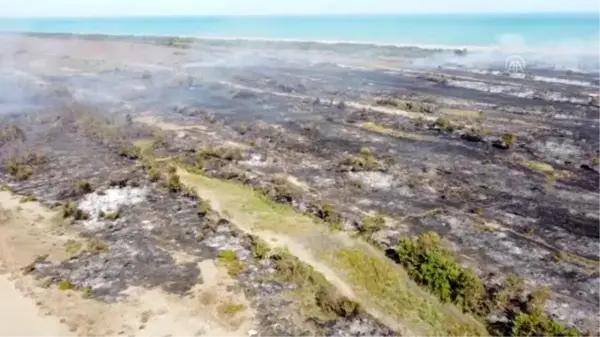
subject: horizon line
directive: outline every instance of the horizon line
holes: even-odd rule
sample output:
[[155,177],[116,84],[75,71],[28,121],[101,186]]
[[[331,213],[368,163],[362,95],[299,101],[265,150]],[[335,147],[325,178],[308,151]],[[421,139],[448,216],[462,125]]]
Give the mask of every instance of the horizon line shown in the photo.
[[600,9],[596,11],[515,11],[476,11],[454,12],[397,12],[349,13],[283,13],[261,14],[256,13],[252,14],[172,14],[165,15],[161,14],[138,14],[116,15],[80,15],[56,16],[52,15],[44,16],[6,16],[0,14],[0,18],[5,19],[95,19],[118,18],[153,18],[210,17],[282,17],[305,16],[391,16],[414,15],[421,15],[425,16],[434,15],[467,15],[488,14],[500,15],[547,14],[562,14],[566,15],[579,14],[593,14],[600,15]]

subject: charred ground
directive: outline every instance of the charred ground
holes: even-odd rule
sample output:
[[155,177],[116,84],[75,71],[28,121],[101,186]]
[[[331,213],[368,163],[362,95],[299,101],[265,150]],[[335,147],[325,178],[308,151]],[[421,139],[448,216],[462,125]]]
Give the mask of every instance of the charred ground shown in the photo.
[[[526,294],[548,286],[550,300],[536,309],[567,325],[596,334],[598,303],[598,206],[599,164],[597,75],[549,69],[531,69],[527,75],[504,74],[496,69],[476,69],[446,65],[435,69],[417,66],[430,58],[454,52],[384,48],[370,54],[347,46],[328,47],[308,45],[179,40],[87,39],[7,36],[2,56],[4,99],[1,130],[2,182],[19,195],[32,196],[48,206],[57,206],[69,221],[68,229],[82,234],[84,242],[73,258],[57,265],[37,260],[35,272],[56,282],[67,281],[103,301],[117,301],[128,286],[162,287],[177,294],[188,294],[202,276],[195,263],[214,258],[235,269],[233,275],[256,314],[262,335],[335,334],[353,335],[429,333],[474,333],[469,323],[444,330],[422,315],[418,323],[401,321],[407,315],[393,303],[361,301],[360,280],[350,275],[350,294],[329,272],[304,256],[294,257],[293,239],[289,253],[257,254],[253,228],[239,222],[262,221],[261,230],[296,239],[287,228],[273,228],[273,219],[246,215],[226,196],[229,185],[250,186],[268,201],[290,205],[291,211],[315,217],[328,231],[319,235],[356,235],[411,272],[406,239],[420,235],[427,242],[435,231],[444,241],[422,254],[438,253],[462,270],[472,269],[482,289],[476,305],[464,305],[447,298],[469,313],[482,318],[491,333],[510,334],[519,312],[528,312]],[[512,304],[495,307],[497,289],[514,275],[522,282]],[[302,311],[287,295],[306,281],[311,292],[301,294]],[[190,263],[176,263],[173,251],[192,255]],[[315,266],[326,277],[304,275],[316,272],[302,263]],[[271,312],[290,312],[275,323]],[[283,276],[274,281],[267,276],[278,270]],[[219,201],[212,211],[203,200]],[[416,279],[436,296],[440,292]],[[341,264],[351,274],[354,267]]]

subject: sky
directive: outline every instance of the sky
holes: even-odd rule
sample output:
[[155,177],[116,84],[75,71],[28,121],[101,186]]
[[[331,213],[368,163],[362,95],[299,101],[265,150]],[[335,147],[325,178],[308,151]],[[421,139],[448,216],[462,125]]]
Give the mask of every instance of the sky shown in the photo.
[[62,17],[101,16],[188,15],[264,15],[287,14],[364,14],[387,13],[459,13],[484,12],[599,12],[600,2],[596,0],[441,0],[289,0],[0,0],[0,17]]

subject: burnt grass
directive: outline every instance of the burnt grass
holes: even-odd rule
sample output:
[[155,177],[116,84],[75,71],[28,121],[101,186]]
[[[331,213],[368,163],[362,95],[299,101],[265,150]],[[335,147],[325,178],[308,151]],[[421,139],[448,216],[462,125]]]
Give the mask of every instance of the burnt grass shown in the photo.
[[[70,219],[68,227],[111,248],[86,250],[56,266],[41,259],[33,264],[36,274],[56,282],[67,280],[76,287],[88,289],[97,300],[117,301],[128,286],[160,287],[178,294],[187,294],[201,275],[195,263],[177,264],[169,251],[184,251],[199,260],[218,258],[225,251],[234,250],[243,268],[234,276],[257,312],[262,335],[391,335],[395,333],[361,310],[340,313],[326,322],[302,315],[286,294],[298,284],[267,278],[278,266],[281,255],[256,257],[256,242],[220,216],[199,208],[197,195],[173,187],[163,178],[152,178],[142,149],[134,147],[134,141],[153,140],[151,153],[157,157],[170,157],[202,174],[250,185],[277,202],[290,204],[299,212],[311,214],[336,229],[356,233],[398,260],[394,252],[402,240],[435,231],[445,240],[458,264],[473,271],[490,292],[512,274],[524,281],[525,294],[544,287],[552,294],[542,310],[548,318],[597,335],[599,235],[598,100],[590,100],[585,91],[597,91],[596,75],[572,74],[556,70],[532,69],[526,78],[441,68],[433,72],[417,68],[412,72],[340,67],[333,63],[309,65],[307,60],[286,61],[289,45],[227,46],[207,42],[208,49],[257,50],[264,48],[276,57],[229,67],[225,64],[193,65],[198,42],[183,48],[168,41],[159,45],[179,51],[161,65],[189,62],[183,73],[159,68],[141,71],[124,63],[117,67],[108,62],[82,65],[80,70],[99,74],[93,78],[77,75],[40,76],[49,86],[37,90],[35,106],[3,113],[0,134],[1,181],[19,195],[32,196],[52,208],[120,191],[141,195],[139,202],[122,204],[110,217],[87,214]],[[76,95],[78,88],[102,90],[128,105],[93,100],[84,93]],[[591,82],[589,87],[536,80],[535,75]],[[487,311],[487,321],[497,325],[507,317]],[[409,60],[429,57],[410,49],[402,55]],[[382,215],[386,221],[367,222],[369,211]],[[144,92],[127,88],[143,84]],[[245,146],[231,151],[231,142]],[[159,122],[148,126],[148,116]],[[55,87],[68,89],[58,94]],[[493,84],[501,90],[488,90]]]

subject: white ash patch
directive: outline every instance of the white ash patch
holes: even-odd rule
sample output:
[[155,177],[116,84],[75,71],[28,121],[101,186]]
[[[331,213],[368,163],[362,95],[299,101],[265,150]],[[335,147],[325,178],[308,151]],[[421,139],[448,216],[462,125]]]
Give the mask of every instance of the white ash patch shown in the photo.
[[244,248],[243,244],[243,240],[237,237],[232,236],[231,230],[226,226],[222,226],[217,228],[217,234],[208,238],[203,241],[208,246],[216,249],[220,251],[228,251],[228,250],[236,252],[237,258],[240,260],[245,260],[249,258],[250,252]]
[[82,224],[89,229],[99,229],[105,227],[100,218],[101,213],[107,214],[116,212],[123,206],[133,205],[144,201],[148,191],[146,188],[141,188],[127,187],[125,188],[114,188],[108,189],[99,193],[97,192],[86,195],[82,201],[78,205],[79,209],[89,214],[90,218]]
[[570,80],[562,78],[553,77],[539,76],[533,76],[533,80],[541,82],[554,83],[572,85],[574,85],[582,87],[594,87],[596,86],[591,83],[586,81]]
[[576,145],[570,142],[564,141],[557,141],[549,140],[543,143],[535,143],[535,150],[545,155],[554,159],[559,159],[574,158],[581,155],[581,149]]
[[270,165],[271,163],[265,158],[262,155],[258,154],[252,154],[248,160],[242,161],[240,163],[241,165],[253,167],[265,167]]
[[334,179],[320,176],[314,176],[313,175],[312,180],[316,186],[318,186],[321,188],[325,188],[334,186],[336,182],[335,181]]
[[382,190],[388,190],[393,186],[394,176],[380,172],[349,172],[348,175],[351,180],[358,181],[367,186],[373,189]]

